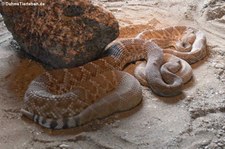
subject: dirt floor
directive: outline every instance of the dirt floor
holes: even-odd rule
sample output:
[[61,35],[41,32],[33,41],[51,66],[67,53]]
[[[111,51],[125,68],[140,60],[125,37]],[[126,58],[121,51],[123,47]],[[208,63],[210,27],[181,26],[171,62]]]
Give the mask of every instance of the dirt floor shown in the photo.
[[28,58],[15,47],[11,35],[5,27],[2,19],[0,16],[0,105],[0,149],[106,149],[225,149],[225,43],[225,0],[202,0],[200,1],[192,0],[95,0],[93,1],[111,10],[119,21],[121,28],[121,33],[120,37],[133,37],[142,30],[166,27],[176,25],[185,25],[194,27],[201,30],[206,34],[209,54],[205,59],[193,65],[194,79],[184,86],[184,91],[182,95],[172,98],[162,98],[153,94],[150,89],[143,87],[143,92],[144,98],[142,104],[133,110],[122,114],[118,114],[101,121],[97,121],[78,129],[71,129],[59,131],[53,131],[44,129],[25,118],[21,117],[20,109],[23,105],[23,95],[30,81],[44,70],[43,66]]

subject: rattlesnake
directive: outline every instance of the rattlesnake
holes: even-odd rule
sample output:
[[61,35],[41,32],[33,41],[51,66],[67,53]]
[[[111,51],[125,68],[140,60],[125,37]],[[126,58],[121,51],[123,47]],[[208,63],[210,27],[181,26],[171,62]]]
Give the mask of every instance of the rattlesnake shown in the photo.
[[[88,63],[82,66],[76,68],[47,71],[39,76],[31,82],[25,94],[24,101],[25,105],[21,111],[22,114],[33,120],[42,126],[53,129],[58,129],[76,127],[87,123],[93,120],[106,117],[114,113],[128,110],[138,105],[142,99],[142,93],[140,84],[134,76],[122,71],[129,63],[145,59],[147,63],[144,70],[138,78],[143,80],[142,76],[146,79],[145,84],[152,89],[153,92],[161,96],[174,96],[180,94],[182,85],[190,79],[192,75],[191,68],[187,62],[193,63],[205,57],[206,51],[206,40],[203,33],[194,29],[182,26],[176,26],[159,30],[145,31],[139,34],[136,38],[126,39],[119,39],[108,45],[102,58]],[[176,50],[164,49],[167,45],[176,47]],[[186,61],[182,60],[178,57],[185,59]],[[136,69],[143,70],[141,67]],[[165,44],[160,43],[162,40]],[[174,56],[168,53],[176,55]]]

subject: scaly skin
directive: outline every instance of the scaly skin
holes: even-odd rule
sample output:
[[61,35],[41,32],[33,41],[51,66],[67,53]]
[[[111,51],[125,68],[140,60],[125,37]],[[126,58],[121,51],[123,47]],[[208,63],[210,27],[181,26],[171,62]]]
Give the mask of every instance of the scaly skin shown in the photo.
[[[25,96],[25,107],[20,111],[26,116],[44,127],[54,129],[59,129],[75,127],[83,125],[95,119],[100,119],[108,116],[114,113],[128,110],[136,106],[141,102],[142,94],[140,83],[131,75],[122,71],[126,66],[128,64],[140,60],[146,60],[147,62],[144,74],[147,84],[155,94],[162,96],[174,96],[181,93],[182,85],[190,79],[192,75],[191,67],[184,61],[171,54],[164,54],[165,50],[158,46],[155,42],[144,39],[120,39],[109,44],[103,57],[95,61],[90,62],[82,66],[69,69],[63,69],[48,71],[38,77],[32,81],[27,90]],[[158,31],[151,31],[158,37],[158,41],[165,41],[165,43],[173,43],[177,40],[185,41],[192,45],[191,52],[183,52],[177,51],[173,53],[179,57],[179,53],[185,53],[183,57],[192,59],[189,62],[193,62],[193,55],[196,59],[195,62],[203,58],[203,55],[197,55],[202,53],[200,52],[195,52],[205,50],[205,38],[201,32],[197,32],[194,34],[195,40],[192,41],[193,35],[185,32],[188,28],[184,27],[174,27],[172,28],[168,28]],[[139,38],[148,37],[144,32],[137,37]],[[194,54],[190,56],[186,54]],[[150,37],[153,37],[152,32]],[[175,37],[171,39],[170,37]]]

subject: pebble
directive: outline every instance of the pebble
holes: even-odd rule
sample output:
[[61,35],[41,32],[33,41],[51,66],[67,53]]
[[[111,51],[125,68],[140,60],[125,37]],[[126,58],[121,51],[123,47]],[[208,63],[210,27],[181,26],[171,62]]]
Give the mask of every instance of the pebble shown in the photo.
[[222,63],[217,63],[217,65],[216,63],[214,67],[217,69],[224,69],[225,71],[225,65],[221,64]]
[[62,144],[58,146],[61,148],[66,149],[70,148],[70,146],[66,144]]
[[222,129],[225,130],[225,126],[223,126]]

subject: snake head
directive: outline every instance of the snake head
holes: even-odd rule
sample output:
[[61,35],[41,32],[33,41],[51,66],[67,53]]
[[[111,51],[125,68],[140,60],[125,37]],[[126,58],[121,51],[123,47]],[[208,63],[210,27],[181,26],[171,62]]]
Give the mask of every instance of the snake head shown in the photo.
[[185,31],[184,32],[180,40],[176,42],[175,47],[177,51],[184,52],[190,52],[192,48],[192,46],[196,38],[196,35],[193,29],[189,28]]
[[180,40],[176,42],[175,47],[176,50],[182,52],[190,52],[192,48],[192,46],[189,42]]

